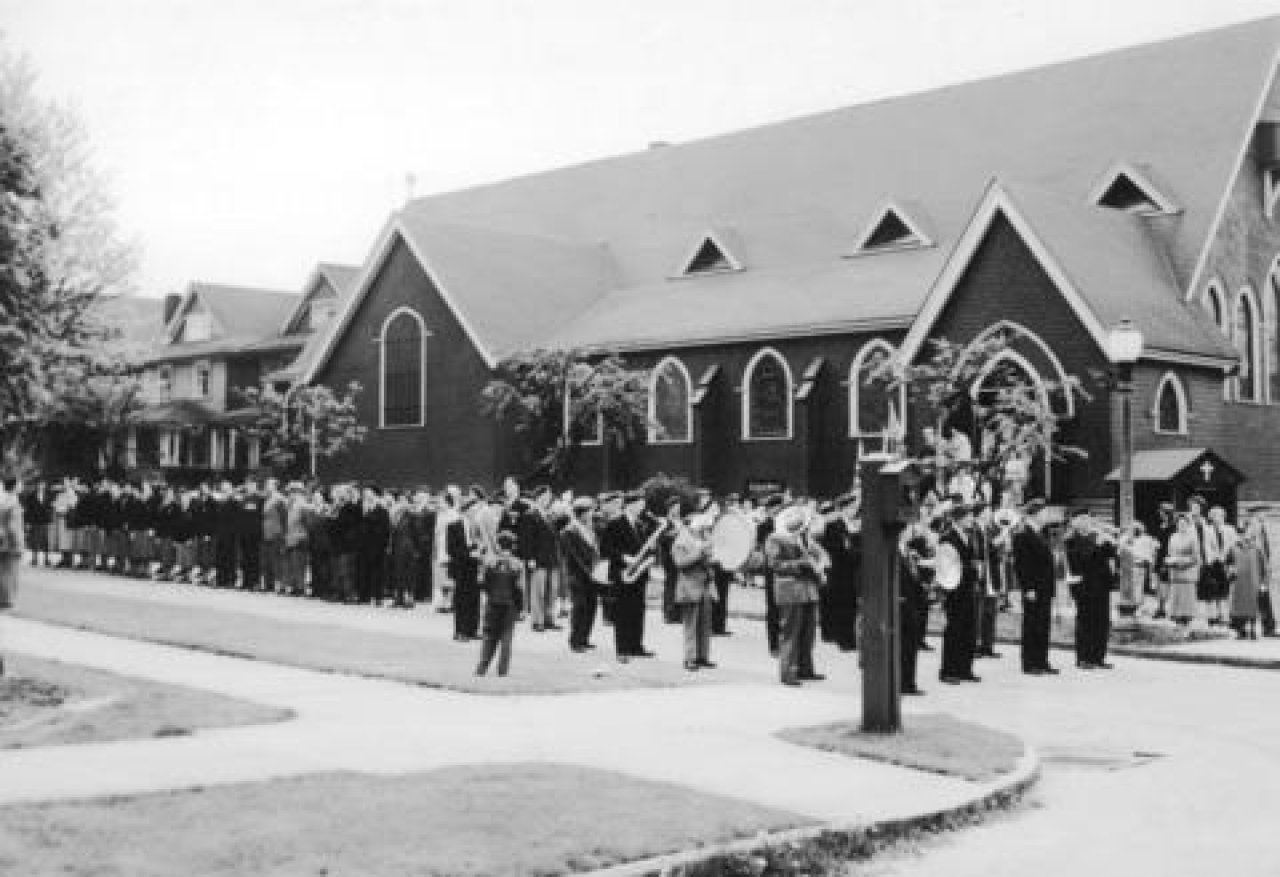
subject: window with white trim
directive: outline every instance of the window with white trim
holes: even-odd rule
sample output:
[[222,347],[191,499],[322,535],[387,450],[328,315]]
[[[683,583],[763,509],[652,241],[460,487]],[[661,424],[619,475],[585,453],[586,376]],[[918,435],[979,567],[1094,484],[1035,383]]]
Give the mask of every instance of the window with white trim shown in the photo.
[[1257,307],[1252,291],[1246,287],[1237,296],[1234,313],[1233,328],[1233,339],[1241,358],[1238,375],[1235,379],[1236,397],[1239,401],[1262,402],[1261,361],[1261,348]]
[[211,393],[211,367],[208,363],[202,362],[196,364],[194,368],[194,387],[195,395],[199,398],[209,398]]
[[1186,391],[1180,378],[1174,372],[1166,372],[1157,385],[1152,412],[1155,433],[1163,434],[1186,435],[1188,430],[1188,407]]
[[789,367],[781,355],[771,349],[765,349],[756,354],[748,365],[743,378],[744,439],[789,439],[792,435],[792,380]]
[[1268,277],[1266,293],[1266,303],[1264,309],[1264,342],[1268,379],[1268,401],[1280,403],[1280,260],[1276,261]]
[[692,439],[692,385],[690,377],[682,362],[674,357],[667,357],[653,370],[649,391],[649,442],[654,444],[671,443],[689,443]]
[[861,348],[851,364],[848,381],[849,391],[850,437],[878,441],[881,445],[870,449],[875,450],[889,447],[895,437],[900,434],[903,391],[892,391],[884,382],[871,378],[875,371],[895,352],[892,346],[882,339],[875,339],[868,342]]
[[425,372],[426,334],[422,318],[412,309],[400,308],[390,314],[383,325],[381,335],[381,426],[386,427],[415,427],[423,425],[425,412]]

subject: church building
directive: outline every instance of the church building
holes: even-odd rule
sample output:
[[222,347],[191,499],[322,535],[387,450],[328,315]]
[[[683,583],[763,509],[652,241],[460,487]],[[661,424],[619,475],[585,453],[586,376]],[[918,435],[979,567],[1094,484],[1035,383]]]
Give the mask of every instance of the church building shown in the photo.
[[1269,19],[1130,49],[414,200],[390,216],[300,379],[336,385],[359,380],[368,439],[322,474],[400,484],[495,483],[510,471],[512,455],[502,431],[479,413],[479,394],[504,356],[539,347],[621,353],[629,363],[651,369],[650,435],[618,465],[599,442],[581,448],[573,486],[591,491],[665,471],[727,493],[765,486],[827,496],[848,488],[859,457],[920,430],[904,402],[865,380],[862,364],[882,353],[915,359],[935,337],[963,344],[1008,329],[1017,338],[1000,357],[1036,385],[1078,376],[1089,399],[1055,398],[1063,441],[1087,450],[1085,459],[1043,464],[1037,483],[1056,501],[1111,501],[1120,437],[1108,333],[1130,319],[1145,339],[1134,373],[1133,406],[1140,516],[1159,499],[1201,492],[1227,504],[1280,499],[1280,225],[1280,95],[1276,83],[1280,19]]

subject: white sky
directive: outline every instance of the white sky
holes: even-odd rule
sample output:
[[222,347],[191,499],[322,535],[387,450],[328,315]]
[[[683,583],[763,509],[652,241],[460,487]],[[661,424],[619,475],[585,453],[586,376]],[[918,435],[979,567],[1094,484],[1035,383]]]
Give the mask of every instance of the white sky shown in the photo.
[[87,123],[98,160],[118,200],[120,226],[143,243],[142,292],[156,296],[196,279],[297,290],[318,260],[361,263],[388,213],[403,201],[410,171],[422,195],[638,149],[657,139],[676,142],[853,103],[1279,13],[1278,0],[610,0],[0,0],[0,25],[9,48],[27,53],[39,71],[44,95],[72,102]]

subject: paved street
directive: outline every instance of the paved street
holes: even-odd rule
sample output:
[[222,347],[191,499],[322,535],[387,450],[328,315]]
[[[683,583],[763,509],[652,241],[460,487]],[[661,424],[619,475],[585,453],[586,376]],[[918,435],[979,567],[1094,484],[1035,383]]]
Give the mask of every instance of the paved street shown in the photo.
[[[907,811],[922,799],[943,803],[965,791],[957,781],[802,751],[770,739],[772,729],[857,715],[857,658],[822,647],[820,665],[831,679],[793,692],[776,685],[759,623],[736,618],[734,637],[715,640],[715,660],[750,677],[734,685],[563,696],[486,698],[412,688],[388,682],[322,674],[106,638],[8,617],[0,620],[0,638],[10,648],[293,707],[301,721],[259,730],[231,729],[180,740],[84,747],[73,753],[7,752],[0,760],[4,800],[82,794],[91,789],[121,791],[345,767],[374,771],[401,771],[476,760],[551,759],[633,771],[828,819],[874,818]],[[1031,805],[984,826],[928,843],[922,855],[891,858],[875,867],[889,875],[1223,874],[1264,876],[1279,874],[1273,802],[1280,789],[1280,673],[1119,658],[1114,672],[1077,672],[1065,652],[1054,652],[1060,677],[1031,678],[1017,672],[1016,648],[1005,646],[1003,659],[979,662],[982,685],[949,687],[936,683],[936,653],[923,655],[921,678],[929,694],[906,702],[907,717],[936,710],[1011,731],[1034,745],[1046,761]],[[73,599],[80,589],[250,613],[427,637],[446,636],[447,616],[338,607],[268,596],[164,586],[73,574],[43,574],[36,581]],[[649,643],[664,661],[678,661],[678,628],[660,624],[651,610]],[[562,637],[520,631],[516,658],[522,650],[563,650]],[[146,759],[144,774],[123,768],[130,758]]]

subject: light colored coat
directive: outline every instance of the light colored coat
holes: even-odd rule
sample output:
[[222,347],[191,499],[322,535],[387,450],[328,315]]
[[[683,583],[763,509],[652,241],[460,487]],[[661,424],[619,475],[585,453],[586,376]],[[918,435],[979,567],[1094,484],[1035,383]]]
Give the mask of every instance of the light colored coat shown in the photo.
[[823,560],[822,550],[814,543],[810,542],[807,550],[798,537],[776,531],[767,538],[765,549],[769,567],[774,572],[774,593],[777,606],[813,603],[818,602],[821,577],[818,568]]
[[11,608],[16,597],[18,586],[18,572],[25,547],[24,542],[23,514],[20,502],[16,496],[5,493],[0,495],[0,609]]
[[690,528],[681,527],[675,538],[671,549],[672,557],[678,571],[676,585],[675,600],[677,604],[699,603],[713,592],[711,588],[712,577],[708,562],[710,557],[711,544],[699,538]]

